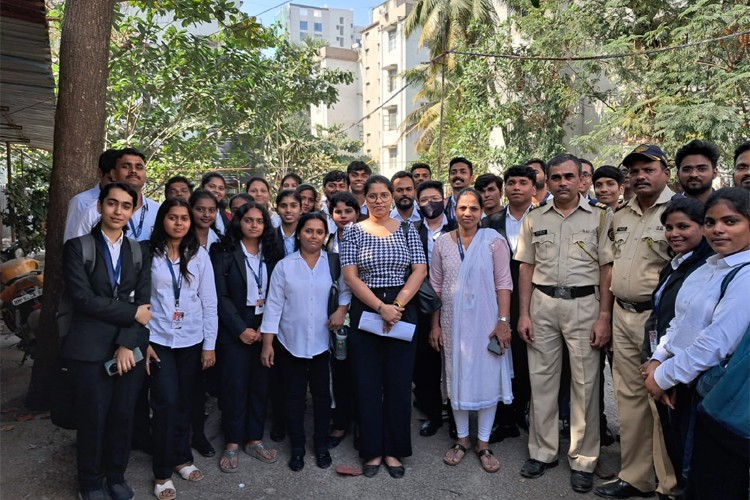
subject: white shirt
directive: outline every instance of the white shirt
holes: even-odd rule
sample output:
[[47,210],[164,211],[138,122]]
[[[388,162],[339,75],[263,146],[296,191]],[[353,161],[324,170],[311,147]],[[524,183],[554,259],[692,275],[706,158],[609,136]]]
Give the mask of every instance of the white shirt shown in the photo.
[[[128,236],[139,241],[149,240],[156,221],[156,217],[160,204],[145,197],[143,197],[143,205],[133,213],[128,224]],[[82,236],[91,232],[91,230],[101,217],[97,209],[96,204],[92,204],[83,214],[77,224],[73,237]],[[140,226],[140,234],[136,234],[138,230]],[[141,225],[141,218],[143,215],[143,222]]]
[[271,221],[274,228],[278,228],[281,224],[282,222],[280,216],[276,213],[271,211],[270,215]]
[[267,296],[268,284],[268,267],[264,262],[261,269],[262,276],[258,274],[262,259],[262,248],[260,247],[257,255],[254,255],[247,251],[243,243],[239,243],[242,249],[245,257],[247,280],[247,289],[246,306],[255,307],[260,297],[258,293],[258,286],[255,277],[258,276],[261,281],[261,292],[264,298]]
[[[217,212],[216,222],[215,220],[215,225],[220,234],[225,235],[226,233],[226,228],[221,213],[218,213]],[[222,210],[220,207],[219,210],[221,212]],[[209,247],[210,249],[210,245],[209,243]]]
[[511,214],[509,207],[506,207],[506,219],[505,228],[507,239],[513,254],[515,253],[518,243],[523,219],[529,212],[532,206],[531,203],[519,220],[517,219]]
[[285,256],[292,254],[294,251],[295,239],[296,231],[293,231],[291,235],[287,236],[284,231],[283,227],[279,227],[282,238],[284,247]]
[[[277,264],[272,277],[260,332],[277,334],[280,342],[295,357],[309,359],[327,350],[329,346],[328,314],[327,310],[329,293],[332,284],[327,253],[322,251],[315,266],[312,270],[302,257],[299,250]],[[342,274],[339,278],[339,305],[348,305],[351,300],[351,293],[345,283]]]
[[[102,232],[102,236],[103,236],[108,248],[110,255],[112,263],[113,269],[115,269],[120,256],[123,240],[124,242],[124,234],[125,233],[121,232],[119,238],[113,242]],[[119,276],[117,276],[118,283],[119,285]]]
[[[179,348],[192,346],[202,342],[202,350],[214,350],[218,328],[217,299],[212,265],[207,251],[200,246],[198,252],[188,264],[188,270],[192,275],[189,281],[183,277],[180,291],[179,310],[183,313],[182,328],[178,329],[173,328],[173,315],[176,309],[172,275],[167,266],[172,265],[166,256],[153,257],[151,268],[152,277],[151,296],[151,307],[152,317],[148,324],[151,342],[172,348]],[[174,276],[179,279],[179,261],[173,264]]]
[[[673,270],[677,270],[679,266],[693,254],[692,250],[684,254],[679,254],[672,258],[670,265]],[[655,293],[654,297],[657,304],[660,301],[662,293],[669,282],[671,275],[667,277],[667,278],[659,289]]]
[[443,228],[448,224],[448,220],[447,216],[443,213],[443,218],[441,224],[436,231],[432,231],[429,226],[428,221],[425,219],[423,223],[427,231],[427,262],[429,267],[431,260],[431,256],[434,244],[438,237],[443,234]]
[[412,212],[408,219],[403,219],[399,212],[397,208],[393,208],[390,213],[390,217],[400,222],[404,222],[409,221],[413,223],[423,220],[419,213],[418,208],[416,201],[413,204]]
[[722,258],[715,254],[708,258],[705,264],[696,270],[685,279],[678,293],[675,308],[675,315],[652,358],[661,362],[655,373],[655,381],[664,391],[680,383],[690,383],[702,372],[716,365],[729,354],[733,353],[750,324],[750,309],[747,298],[750,287],[750,266],[741,269],[729,284],[723,298],[719,301],[721,281],[734,267],[750,261],[750,249]]
[[[220,239],[217,233],[217,232],[210,228],[209,228],[207,236],[207,244],[203,248],[207,250],[208,251],[210,251],[212,245],[215,243],[220,241]],[[221,219],[217,216],[217,220]]]
[[98,183],[96,186],[86,191],[77,194],[69,202],[64,233],[64,242],[77,236],[76,233],[76,227],[83,214],[92,206],[96,206],[100,192],[100,187]]

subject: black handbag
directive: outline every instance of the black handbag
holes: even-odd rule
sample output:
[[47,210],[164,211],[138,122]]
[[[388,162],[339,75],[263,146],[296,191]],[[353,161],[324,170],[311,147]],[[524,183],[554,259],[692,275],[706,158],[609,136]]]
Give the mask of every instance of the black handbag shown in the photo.
[[[443,306],[441,300],[427,278],[421,283],[421,285],[414,299],[416,299],[418,307],[420,313],[427,315],[432,315]],[[406,241],[408,242],[408,222],[402,222],[401,225]],[[412,272],[411,266],[408,266],[405,275],[405,282],[407,281]]]

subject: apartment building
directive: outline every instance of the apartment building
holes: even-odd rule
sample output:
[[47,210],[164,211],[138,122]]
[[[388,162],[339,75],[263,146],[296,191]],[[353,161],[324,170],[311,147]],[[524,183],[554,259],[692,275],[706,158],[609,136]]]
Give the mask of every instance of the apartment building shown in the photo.
[[417,0],[389,0],[372,9],[371,24],[362,29],[359,63],[362,85],[362,110],[363,152],[372,158],[382,174],[389,177],[398,170],[406,169],[417,159],[416,146],[416,134],[405,129],[404,119],[422,103],[414,101],[419,88],[415,86],[406,86],[401,74],[404,70],[419,66],[429,61],[428,51],[418,47],[419,30],[407,38],[404,33],[404,20]]
[[352,45],[359,41],[359,27],[354,25],[354,14],[352,9],[340,9],[325,7],[318,7],[300,4],[288,3],[281,8],[275,19],[287,33],[290,41],[299,43],[308,38],[323,40],[331,47],[351,49]]
[[337,126],[344,130],[349,140],[362,141],[362,125],[358,123],[362,116],[362,84],[359,68],[359,54],[357,50],[333,47],[323,47],[319,52],[319,64],[322,69],[338,69],[351,72],[355,78],[351,85],[337,85],[339,101],[330,107],[323,104],[311,106],[310,112],[311,130],[314,135],[319,126],[327,129]]

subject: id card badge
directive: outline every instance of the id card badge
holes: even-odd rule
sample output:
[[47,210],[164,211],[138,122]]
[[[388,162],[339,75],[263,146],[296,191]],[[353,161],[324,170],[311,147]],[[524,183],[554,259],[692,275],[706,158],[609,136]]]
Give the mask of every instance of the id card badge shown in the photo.
[[264,303],[265,303],[263,298],[259,298],[256,302],[255,311],[255,315],[259,315],[263,314],[264,310]]
[[177,310],[175,310],[173,314],[172,324],[172,328],[175,329],[181,329],[182,327],[184,316],[184,312]]
[[658,345],[657,334],[655,330],[651,330],[648,332],[649,336],[650,349],[652,354],[656,351]]

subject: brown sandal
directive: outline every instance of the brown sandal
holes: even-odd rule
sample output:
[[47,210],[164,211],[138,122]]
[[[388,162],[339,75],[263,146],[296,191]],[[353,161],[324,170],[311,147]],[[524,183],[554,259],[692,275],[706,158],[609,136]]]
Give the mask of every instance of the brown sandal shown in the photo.
[[[447,451],[443,459],[444,463],[450,466],[456,466],[462,461],[466,454],[467,448],[459,443],[457,443]],[[452,457],[449,460],[449,454]],[[458,456],[459,452],[462,455]]]
[[[489,448],[487,448],[480,450],[476,450],[476,453],[480,461],[481,466],[483,470],[489,473],[493,473],[497,472],[500,468],[500,463]],[[491,467],[490,462],[491,458],[493,458],[497,464],[496,467]]]

